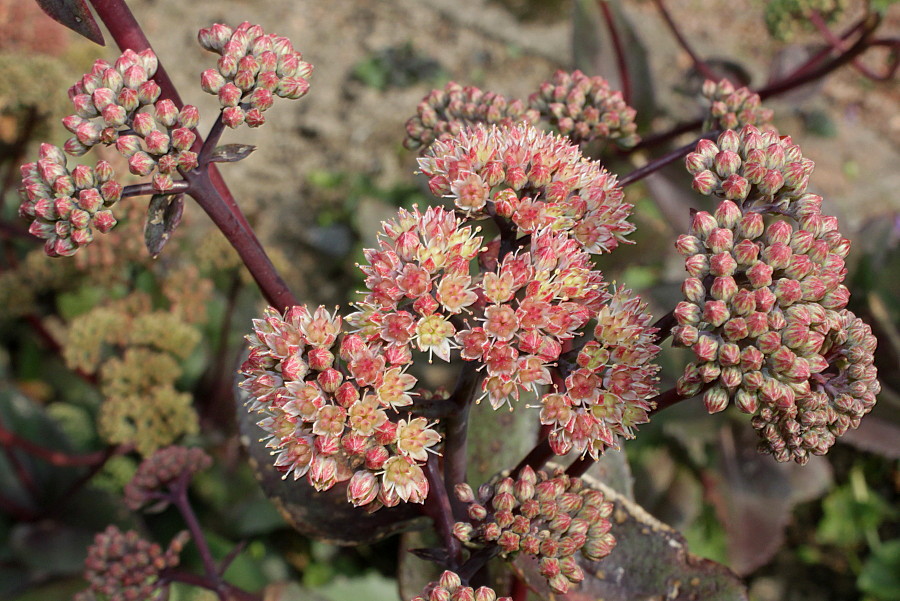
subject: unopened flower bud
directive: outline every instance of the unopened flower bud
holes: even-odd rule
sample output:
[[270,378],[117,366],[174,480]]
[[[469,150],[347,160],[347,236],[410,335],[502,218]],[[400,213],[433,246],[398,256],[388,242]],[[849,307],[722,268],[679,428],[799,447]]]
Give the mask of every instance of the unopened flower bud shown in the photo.
[[150,155],[143,151],[136,152],[130,157],[128,162],[131,173],[141,176],[147,176],[153,171],[156,165],[155,161]]
[[703,401],[707,411],[711,414],[717,413],[722,411],[728,406],[729,396],[726,390],[719,386],[714,386],[706,391],[703,396]]
[[157,102],[154,107],[155,111],[156,120],[163,125],[168,128],[175,126],[179,113],[173,101],[169,99],[164,99]]
[[140,104],[145,105],[150,105],[155,103],[158,99],[161,93],[161,87],[153,80],[148,80],[141,84],[137,89],[137,94]]

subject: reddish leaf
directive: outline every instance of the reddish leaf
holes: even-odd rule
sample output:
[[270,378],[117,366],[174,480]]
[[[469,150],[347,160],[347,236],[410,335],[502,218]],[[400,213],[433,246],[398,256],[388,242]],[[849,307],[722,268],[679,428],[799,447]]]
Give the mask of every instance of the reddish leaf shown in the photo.
[[46,14],[59,23],[101,46],[105,45],[104,38],[100,29],[88,7],[85,0],[37,0],[37,3]]

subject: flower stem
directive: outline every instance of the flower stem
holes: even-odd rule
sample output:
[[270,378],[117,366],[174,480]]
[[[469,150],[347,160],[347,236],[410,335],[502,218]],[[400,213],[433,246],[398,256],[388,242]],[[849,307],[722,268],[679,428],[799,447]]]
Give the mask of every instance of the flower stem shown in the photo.
[[550,446],[549,441],[549,437],[545,437],[522,459],[512,472],[513,477],[523,469],[528,466],[535,470],[539,470],[555,455]]
[[643,166],[622,177],[619,181],[620,186],[624,187],[642,179],[661,169],[671,163],[685,156],[694,150],[700,139],[714,139],[722,132],[718,131],[712,131],[704,134],[695,140],[664,155],[647,163]]
[[652,328],[658,329],[654,336],[654,343],[657,345],[666,340],[671,334],[672,330],[677,324],[674,314],[674,309],[661,317],[653,324]]
[[[456,409],[445,421],[445,442],[443,450],[444,461],[443,466],[445,487],[448,492],[454,490],[456,485],[466,481],[467,473],[467,444],[468,418],[470,409],[481,378],[474,362],[467,362],[461,369],[451,400],[456,405]],[[464,509],[462,505],[454,502],[455,498],[451,503],[454,508],[456,516],[460,519],[464,519]]]
[[170,485],[171,500],[182,516],[194,542],[197,547],[208,580],[213,586],[209,588],[215,591],[221,601],[227,601],[229,597],[218,569],[195,513],[188,498],[188,484],[191,478],[191,471],[186,471],[177,480]]
[[685,397],[678,394],[677,389],[673,387],[659,394],[649,401],[655,404],[655,408],[649,411],[648,415],[652,416],[661,411],[667,408],[675,405],[683,401],[688,400],[697,396]]
[[441,538],[448,556],[448,562],[447,569],[455,571],[462,565],[463,555],[461,543],[453,534],[454,517],[449,494],[442,479],[438,468],[436,455],[430,455],[425,465],[425,474],[429,484],[429,493],[424,503],[424,512],[434,521],[436,529]]
[[708,64],[700,58],[693,49],[678,27],[662,0],[654,0],[654,3],[662,16],[673,35],[678,43],[689,56],[695,69],[706,78],[715,82],[719,82],[720,76],[710,68]]
[[598,0],[598,5],[604,18],[613,48],[619,73],[623,99],[626,104],[630,105],[632,101],[632,85],[626,59],[626,53],[622,39],[615,21],[615,17],[609,5],[611,3],[607,0]]
[[[139,196],[160,194],[154,189],[150,183],[143,183],[125,186],[122,193],[123,198]],[[190,184],[185,180],[178,180],[173,183],[172,188],[164,194],[190,193]]]

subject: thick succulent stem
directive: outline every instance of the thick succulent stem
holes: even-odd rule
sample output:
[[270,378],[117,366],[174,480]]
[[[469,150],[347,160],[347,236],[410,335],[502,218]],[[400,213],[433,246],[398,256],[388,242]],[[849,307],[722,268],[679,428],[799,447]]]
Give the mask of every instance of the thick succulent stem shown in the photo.
[[619,180],[619,184],[624,187],[634,183],[646,177],[679,159],[684,157],[695,149],[698,142],[702,139],[714,139],[722,132],[718,131],[714,131],[706,133],[695,140],[668,153],[660,157],[655,159],[624,176]]
[[625,103],[630,105],[632,101],[632,84],[627,64],[625,47],[618,28],[615,21],[615,17],[608,1],[609,0],[598,0],[598,4],[605,21],[616,58],[617,67],[620,77],[623,99]]
[[429,494],[424,503],[424,512],[434,521],[435,527],[441,538],[448,556],[448,563],[447,568],[455,572],[462,564],[463,555],[461,543],[453,534],[454,514],[447,488],[441,478],[436,455],[430,455],[424,469],[429,485]]

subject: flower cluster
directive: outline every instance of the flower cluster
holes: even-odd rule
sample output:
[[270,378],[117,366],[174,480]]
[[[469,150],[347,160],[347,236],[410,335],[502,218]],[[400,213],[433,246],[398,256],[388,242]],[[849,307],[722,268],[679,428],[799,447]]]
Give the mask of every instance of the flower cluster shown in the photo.
[[748,124],[761,127],[767,124],[772,120],[773,110],[762,107],[760,96],[752,92],[746,87],[735,89],[729,80],[723,79],[717,83],[707,79],[702,86],[702,94],[710,103],[709,112],[703,130],[739,129]]
[[793,144],[790,136],[780,137],[776,130],[761,131],[752,125],[746,125],[738,132],[728,129],[720,135],[715,143],[704,139],[699,142],[695,151],[686,156],[686,167],[693,176],[692,186],[698,193],[740,203],[755,202],[767,203],[782,210],[805,194],[809,178],[814,168],[813,161],[803,157],[800,148]]
[[327,490],[339,482],[350,480],[347,490],[349,502],[373,510],[401,502],[423,502],[428,492],[428,484],[420,465],[426,461],[428,451],[440,441],[440,436],[424,418],[390,420],[388,413],[413,403],[409,391],[416,385],[416,378],[408,374],[376,345],[367,344],[359,335],[341,336],[342,320],[320,307],[312,314],[303,306],[293,306],[282,316],[270,308],[263,319],[254,320],[254,334],[247,337],[251,347],[249,356],[240,369],[245,378],[241,385],[250,395],[250,409],[268,414],[259,424],[268,435],[268,445],[276,453],[275,467],[296,479],[305,476],[317,490]]
[[[697,360],[689,364],[678,384],[679,393],[689,397],[702,391],[709,412],[723,411],[732,399],[741,411],[758,416],[754,422],[764,440],[762,448],[781,460],[807,461],[810,454],[824,454],[839,435],[872,408],[876,383],[870,355],[875,342],[848,312],[843,312],[850,294],[843,284],[849,241],[841,235],[836,218],[821,213],[821,197],[804,192],[813,166],[790,141],[746,126],[739,135],[728,130],[719,139],[719,146],[701,143],[687,159],[687,168],[701,177],[696,165],[706,159],[724,179],[719,188],[728,190],[730,181],[746,192],[734,195],[739,203],[722,200],[713,214],[696,212],[689,235],[680,236],[675,246],[684,257],[688,276],[681,287],[685,299],[673,312],[679,325],[672,330],[676,342],[693,350]],[[845,375],[850,366],[840,367],[845,342],[853,349],[854,376]]]
[[184,531],[175,536],[165,551],[157,544],[145,540],[135,531],[123,532],[111,524],[104,532],[97,534],[85,560],[85,578],[89,584],[89,588],[75,596],[76,601],[88,601],[98,596],[114,601],[125,601],[160,598],[167,584],[159,577],[162,570],[179,565],[181,551],[189,538],[188,532]]
[[485,218],[489,215],[510,219],[520,234],[531,234],[548,227],[556,231],[569,231],[588,253],[612,252],[636,228],[627,220],[633,206],[624,202],[624,195],[615,178],[598,163],[584,159],[578,147],[565,138],[543,132],[531,125],[523,124],[506,128],[480,126],[464,130],[453,139],[436,141],[419,161],[421,172],[429,177],[429,187],[434,196],[451,198],[458,211],[471,218]]
[[456,336],[463,360],[480,362],[485,365],[486,376],[482,381],[482,390],[494,409],[519,397],[519,389],[530,389],[539,395],[543,386],[551,383],[550,368],[559,358],[565,341],[574,338],[609,297],[600,272],[594,269],[589,257],[568,234],[545,230],[534,235],[528,250],[506,255],[495,272],[485,273],[479,287],[479,294],[485,301],[482,324],[458,332]]
[[208,468],[212,463],[212,459],[204,450],[194,447],[170,446],[158,450],[149,457],[143,460],[133,477],[126,486],[124,492],[124,499],[127,506],[135,512],[146,503],[152,500],[155,492],[162,487],[173,483],[183,478],[190,478],[193,474]]
[[489,587],[483,586],[476,589],[463,585],[460,577],[457,573],[450,571],[444,571],[437,582],[432,582],[427,585],[422,594],[415,597],[410,601],[511,601],[511,597],[497,597],[495,591]]
[[577,552],[590,561],[597,561],[608,555],[617,543],[610,532],[613,504],[606,501],[602,492],[586,487],[580,479],[567,477],[560,469],[552,475],[525,467],[516,479],[509,477],[500,479],[495,485],[487,484],[480,488],[477,499],[468,484],[459,485],[456,490],[457,497],[468,506],[469,522],[458,522],[454,527],[454,536],[469,544],[489,544],[498,545],[502,558],[522,553],[534,556],[539,560],[540,571],[554,591],[565,595],[571,583],[581,582],[585,576],[576,557]]
[[68,91],[76,112],[62,119],[63,126],[75,135],[65,143],[65,150],[75,156],[81,156],[96,144],[114,145],[119,152],[127,158],[131,173],[143,177],[153,174],[152,185],[155,191],[163,193],[171,190],[174,182],[173,177],[178,171],[189,171],[197,166],[197,154],[190,150],[196,139],[195,129],[199,121],[199,113],[196,107],[186,104],[180,111],[171,99],[160,99],[161,88],[152,78],[158,67],[157,57],[150,48],[138,54],[129,48],[112,65],[102,60],[97,60],[90,71]]
[[21,166],[22,179],[20,216],[34,218],[28,232],[38,237],[46,240],[44,248],[48,256],[71,256],[81,247],[93,242],[93,229],[106,234],[115,226],[116,220],[110,208],[122,197],[122,186],[112,179],[114,174],[111,165],[105,161],[99,161],[94,168],[80,164],[70,171],[66,166],[67,160],[64,152],[58,147],[45,143],[40,146],[39,161]]
[[206,49],[220,55],[215,69],[208,69],[201,74],[201,88],[206,92],[217,96],[222,107],[221,120],[228,127],[235,128],[245,123],[250,127],[258,127],[265,122],[264,112],[271,107],[276,97],[298,100],[309,91],[308,79],[313,69],[312,65],[302,60],[302,55],[294,49],[289,39],[284,37],[265,33],[260,26],[244,22],[235,29],[219,23],[200,30],[198,37],[200,44]]
[[463,128],[478,124],[498,125],[505,127],[526,121],[535,125],[540,117],[535,109],[527,109],[522,101],[518,100],[511,101],[501,95],[491,92],[485,92],[474,86],[462,86],[455,82],[448,82],[442,90],[433,90],[417,105],[417,114],[406,122],[407,137],[404,141],[404,146],[411,150],[426,149],[436,140],[450,138],[459,134]]
[[618,448],[617,437],[634,438],[633,427],[649,421],[648,411],[653,408],[650,400],[657,392],[655,377],[659,367],[653,362],[660,349],[654,342],[655,328],[650,327],[651,316],[646,312],[646,304],[626,290],[618,290],[593,317],[596,321],[593,340],[586,343],[578,353],[575,364],[571,366],[565,379],[565,390],[548,393],[541,398],[540,422],[552,428],[549,441],[554,452],[562,456],[571,450],[597,458],[608,447]]
[[635,122],[636,111],[626,104],[620,91],[613,91],[606,80],[600,76],[590,77],[577,70],[571,73],[558,70],[551,81],[541,84],[540,90],[529,98],[529,106],[536,110],[565,136],[577,144],[586,143],[596,139],[613,140],[622,148],[631,148],[641,140],[636,132],[637,126]]
[[848,310],[843,310],[838,315],[823,343],[821,351],[828,362],[828,368],[817,374],[813,374],[810,381],[811,389],[809,395],[796,401],[796,410],[783,411],[767,406],[762,407],[751,423],[761,436],[760,450],[773,455],[781,460],[804,458],[803,450],[818,454],[824,453],[847,429],[857,427],[861,418],[873,408],[880,389],[873,355],[877,342],[869,326]]

